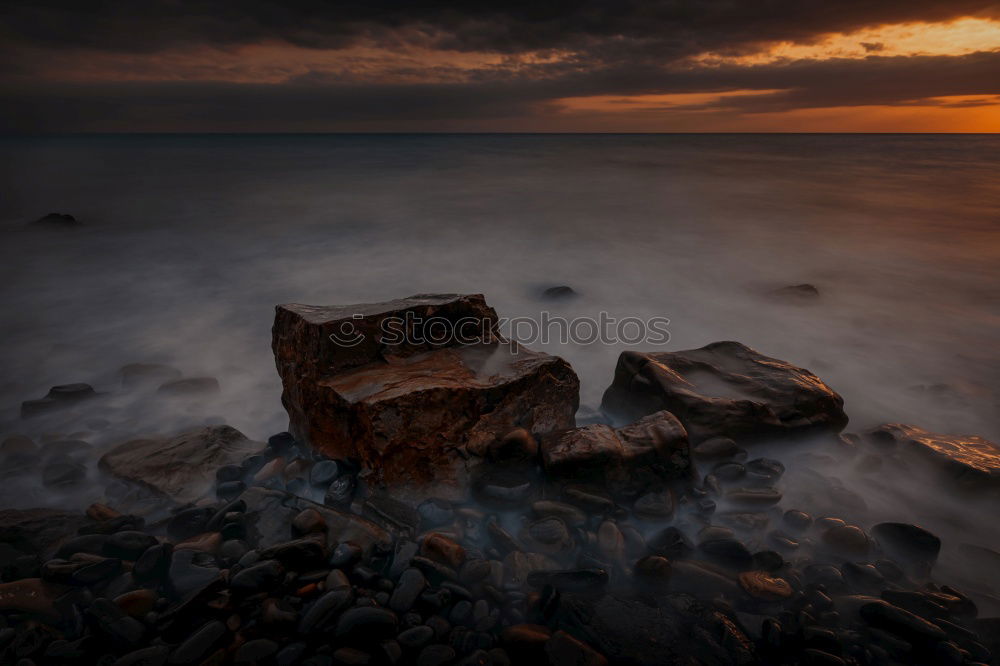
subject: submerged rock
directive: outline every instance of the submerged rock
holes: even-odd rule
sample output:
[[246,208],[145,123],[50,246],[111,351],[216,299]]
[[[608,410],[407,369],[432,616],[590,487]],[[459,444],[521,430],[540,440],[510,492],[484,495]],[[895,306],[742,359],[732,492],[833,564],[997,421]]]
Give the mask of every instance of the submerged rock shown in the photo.
[[62,385],[53,386],[45,397],[40,399],[24,401],[21,406],[21,417],[26,418],[69,407],[94,398],[100,395],[87,383],[73,383]]
[[32,224],[38,226],[43,226],[53,228],[70,228],[82,226],[82,223],[70,214],[53,212],[45,215],[35,220]]
[[566,361],[503,341],[496,333],[497,316],[480,295],[423,295],[385,303],[323,308],[298,304],[278,306],[273,332],[273,347],[277,368],[283,383],[283,399],[295,437],[331,457],[357,460],[374,473],[370,480],[399,488],[424,486],[433,482],[437,495],[457,495],[466,488],[468,471],[499,437],[519,427],[535,434],[571,426],[578,404],[579,381]]
[[117,446],[100,459],[99,464],[104,471],[117,477],[147,488],[180,503],[194,501],[210,491],[215,480],[217,468],[224,465],[236,464],[249,454],[261,448],[262,444],[250,440],[237,430],[229,426],[213,426],[184,432],[174,437],[134,440]]
[[623,352],[619,358],[613,383],[604,394],[602,409],[623,418],[635,418],[661,410],[669,410],[683,423],[693,443],[714,437],[729,437],[737,442],[764,437],[788,436],[825,431],[839,432],[848,422],[842,398],[812,373],[783,361],[765,356],[737,342],[716,342],[699,349],[676,352]]
[[775,299],[791,303],[802,303],[811,302],[819,298],[820,293],[817,287],[808,283],[801,283],[803,284],[792,285],[784,287],[771,291],[769,295]]
[[948,435],[931,432],[915,426],[891,423],[883,425],[868,433],[868,438],[880,446],[896,448],[904,452],[912,452],[929,462],[963,487],[971,489],[988,488],[994,491],[1000,490],[1000,445],[977,436]]

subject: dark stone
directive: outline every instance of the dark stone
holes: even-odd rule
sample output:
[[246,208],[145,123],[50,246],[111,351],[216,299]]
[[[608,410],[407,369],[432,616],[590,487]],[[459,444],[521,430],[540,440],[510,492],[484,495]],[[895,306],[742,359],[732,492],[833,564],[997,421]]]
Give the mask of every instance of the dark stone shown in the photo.
[[72,406],[99,396],[89,384],[81,383],[70,384],[53,386],[44,398],[36,400],[29,400],[22,403],[21,408],[21,418],[27,418]]
[[411,650],[418,648],[426,644],[434,638],[434,630],[426,625],[421,625],[405,630],[398,635],[396,640],[403,648]]
[[354,600],[354,593],[351,586],[337,588],[327,592],[312,604],[303,615],[298,628],[299,633],[303,635],[309,635],[317,631],[325,631],[333,627],[334,623],[346,609],[350,607]]
[[279,644],[274,641],[262,638],[248,641],[238,648],[234,657],[234,664],[251,664],[255,665],[259,663],[265,662],[278,652],[279,648]]
[[578,296],[577,292],[570,287],[565,285],[559,285],[546,288],[542,293],[543,297],[548,300],[564,300],[574,298]]
[[805,283],[802,284],[792,285],[773,290],[770,294],[773,298],[790,303],[801,303],[810,302],[818,299],[820,294],[818,288],[811,284]]
[[245,594],[252,594],[258,592],[271,590],[283,580],[285,569],[279,561],[272,559],[267,559],[240,571],[231,577],[230,588]]
[[296,445],[296,441],[293,435],[288,432],[281,432],[269,437],[268,442],[268,447],[276,454],[281,455],[286,453]]
[[310,470],[309,480],[312,485],[318,487],[326,487],[345,472],[341,464],[333,460],[320,460],[314,464]]
[[241,481],[244,475],[244,472],[240,465],[234,464],[220,466],[216,471],[216,480],[221,483]]
[[82,226],[82,223],[76,219],[73,215],[62,213],[49,213],[35,220],[32,224],[57,228],[72,228]]
[[437,527],[449,524],[455,519],[455,511],[451,503],[446,500],[439,498],[429,498],[418,505],[418,512],[420,515],[420,524],[424,527],[430,528]]
[[869,624],[899,636],[905,640],[917,643],[937,642],[946,639],[946,634],[941,628],[909,612],[884,601],[878,601],[862,605],[859,609],[860,616]]
[[910,524],[889,522],[876,525],[872,528],[872,535],[887,554],[899,563],[916,565],[926,573],[930,571],[937,559],[941,546],[940,538],[928,531],[918,526]]
[[416,661],[416,666],[442,666],[454,660],[456,656],[455,650],[451,646],[436,644],[428,645],[421,650]]
[[204,625],[176,648],[170,656],[169,663],[174,664],[189,664],[200,663],[222,640],[229,633],[226,627],[221,621],[211,621]]
[[687,477],[691,470],[690,453],[685,430],[673,415],[667,412],[657,412],[622,428],[614,429],[606,425],[598,424],[553,432],[540,439],[543,466],[549,479],[557,482],[590,483],[608,487],[613,493],[635,497],[650,486],[658,486],[668,481]]
[[131,561],[135,561],[147,550],[158,543],[156,537],[137,531],[120,531],[109,536],[103,547],[103,552],[106,556]]
[[694,549],[694,545],[678,528],[671,526],[658,532],[647,540],[647,546],[652,553],[671,559],[681,558],[691,553]]
[[142,583],[160,580],[166,576],[171,561],[172,551],[172,544],[165,543],[153,545],[140,555],[133,568],[133,575],[136,580]]
[[87,471],[85,466],[79,463],[69,460],[62,460],[48,463],[42,470],[42,482],[44,486],[51,488],[69,488],[80,484],[87,477]]
[[347,643],[358,645],[369,644],[394,637],[398,632],[398,622],[395,614],[386,609],[371,607],[355,607],[344,612],[338,621],[335,635],[338,640]]
[[412,608],[417,599],[426,587],[426,580],[423,574],[417,569],[409,568],[402,573],[389,601],[389,608],[398,613],[404,613]]
[[535,571],[528,574],[527,582],[534,587],[542,587],[546,585],[550,585],[557,590],[571,592],[592,592],[601,590],[607,585],[609,578],[607,571],[603,569],[591,568],[593,569],[580,569],[549,571]]
[[623,352],[619,359],[614,381],[605,393],[601,409],[624,418],[633,419],[662,410],[672,412],[686,428],[693,443],[715,437],[728,437],[738,442],[767,437],[791,436],[816,432],[839,432],[847,423],[842,398],[809,371],[761,354],[737,342],[716,342],[699,349],[676,352]]
[[697,547],[707,559],[723,566],[738,570],[745,570],[753,567],[753,556],[741,541],[731,538],[721,538],[703,542]]
[[324,504],[335,507],[346,507],[350,505],[357,487],[357,481],[355,476],[351,475],[344,475],[336,478],[331,482],[324,496]]
[[168,581],[170,589],[176,597],[185,599],[203,590],[221,579],[219,568],[215,564],[214,558],[207,554],[191,550],[179,550],[172,553],[168,574]]

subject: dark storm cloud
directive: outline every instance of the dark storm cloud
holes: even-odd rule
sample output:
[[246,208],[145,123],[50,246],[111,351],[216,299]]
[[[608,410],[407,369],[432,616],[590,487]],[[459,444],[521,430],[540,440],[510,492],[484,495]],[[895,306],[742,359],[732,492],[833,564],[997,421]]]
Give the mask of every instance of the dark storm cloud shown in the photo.
[[910,104],[936,96],[1000,95],[1000,51],[959,56],[871,57],[861,60],[802,61],[780,65],[705,68],[668,71],[650,66],[567,73],[551,79],[489,80],[448,84],[339,84],[308,82],[271,85],[216,83],[119,83],[115,84],[7,86],[0,88],[0,124],[15,131],[43,131],[55,128],[84,131],[111,131],[124,128],[141,131],[265,131],[272,130],[307,131],[397,128],[403,130],[442,129],[438,122],[481,121],[527,117],[552,109],[553,100],[570,97],[747,90],[780,90],[775,94],[727,98],[707,106],[679,107],[689,111],[726,108],[741,112],[770,112],[813,107]]
[[487,0],[413,2],[405,0],[322,1],[318,0],[233,0],[220,2],[161,0],[107,0],[103,2],[16,0],[0,8],[0,22],[9,40],[52,48],[86,47],[95,49],[144,52],[182,45],[241,45],[275,39],[306,47],[336,48],[362,37],[416,41],[443,48],[513,52],[530,49],[585,49],[599,46],[649,50],[680,55],[716,49],[737,50],[745,44],[773,40],[808,40],[822,33],[852,30],[863,26],[912,21],[941,21],[963,16],[1000,17],[1000,3],[981,0],[837,0],[770,0],[766,2],[735,0],[585,0],[580,3],[556,0]]
[[[0,7],[0,131],[148,130],[291,131],[386,128],[407,129],[463,129],[460,124],[558,113],[560,99],[568,97],[750,90],[781,90],[774,94],[726,98],[710,107],[741,112],[777,111],[801,108],[871,104],[906,104],[946,95],[998,95],[999,52],[951,56],[883,57],[881,43],[862,44],[870,56],[864,59],[780,62],[757,66],[692,66],[683,59],[706,51],[732,56],[756,51],[761,44],[778,40],[808,42],[829,33],[910,21],[943,21],[965,16],[1000,17],[1000,3],[977,0],[838,0],[641,0],[412,2],[408,1],[236,0],[221,2],[162,0],[106,0],[102,2],[15,0]],[[510,67],[454,68],[456,83],[430,82],[450,79],[447,65],[408,64],[404,69],[382,71],[413,83],[383,83],[393,77],[371,78],[365,70],[297,72],[282,83],[114,81],[119,74],[131,74],[129,56],[198,53],[200,49],[283,43],[305,49],[337,49],[360,43],[385,49],[404,45],[472,52],[518,54],[549,49],[560,57]],[[67,62],[88,64],[94,83],[70,83],[60,77]],[[121,67],[106,72],[109,57]]]

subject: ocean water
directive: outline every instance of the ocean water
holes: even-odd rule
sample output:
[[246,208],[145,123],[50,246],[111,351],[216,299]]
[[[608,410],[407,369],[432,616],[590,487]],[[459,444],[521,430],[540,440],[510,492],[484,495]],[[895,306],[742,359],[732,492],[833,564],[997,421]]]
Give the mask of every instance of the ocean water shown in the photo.
[[[670,318],[668,345],[532,344],[568,358],[581,376],[583,405],[596,408],[622,348],[685,349],[728,338],[811,369],[844,395],[854,430],[897,420],[947,432],[1000,436],[1000,135],[319,135],[151,136],[8,137],[0,140],[0,208],[3,332],[0,408],[5,433],[37,429],[17,419],[19,401],[43,395],[51,385],[85,380],[101,390],[116,391],[116,371],[124,362],[171,362],[189,375],[215,375],[224,387],[219,400],[201,408],[257,438],[284,427],[269,342],[275,303],[336,304],[379,301],[425,292],[482,292],[503,316],[615,317]],[[207,415],[145,405],[146,421],[132,420],[123,429],[170,429]],[[53,211],[71,213],[85,224],[76,229],[38,229],[25,223]],[[810,302],[783,302],[768,293],[800,282],[816,285],[821,297]],[[547,302],[538,297],[543,288],[564,283],[581,294],[571,301]]]
[[[843,396],[854,433],[885,422],[912,423],[935,431],[1000,437],[1000,136],[852,135],[423,135],[21,137],[0,139],[0,327],[0,435],[25,434],[44,444],[68,439],[89,442],[87,484],[66,493],[41,486],[35,469],[3,469],[0,507],[80,506],[101,498],[106,480],[93,464],[102,451],[125,440],[210,423],[229,423],[256,440],[287,427],[270,347],[274,305],[279,303],[342,304],[372,302],[431,292],[480,292],[505,317],[669,318],[668,344],[527,343],[568,359],[581,377],[583,413],[596,409],[623,349],[679,350],[731,339],[812,370]],[[868,504],[855,518],[867,527],[882,519],[919,522],[946,538],[942,558],[956,575],[973,570],[956,555],[961,542],[997,548],[996,503],[934,489],[902,467],[817,457],[798,444],[759,451],[787,462],[782,507],[820,511],[830,497],[816,497],[816,478],[832,479]],[[134,362],[168,362],[190,376],[214,376],[223,388],[218,397],[182,402],[120,387],[119,367]],[[20,401],[43,396],[51,385],[87,381],[105,396],[70,412],[26,420],[19,418]],[[78,228],[42,228],[28,223],[49,212],[73,213],[83,224]],[[776,299],[773,290],[804,283],[816,286],[818,299]],[[977,573],[973,586],[993,585],[989,606],[1000,613],[1000,578]],[[570,285],[579,297],[547,302],[539,294],[554,285]],[[54,443],[39,458],[52,460],[64,455]]]

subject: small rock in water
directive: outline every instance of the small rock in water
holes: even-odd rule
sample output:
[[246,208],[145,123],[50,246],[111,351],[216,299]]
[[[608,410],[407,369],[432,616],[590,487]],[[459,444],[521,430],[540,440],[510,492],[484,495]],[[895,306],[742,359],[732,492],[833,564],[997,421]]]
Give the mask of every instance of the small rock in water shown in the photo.
[[547,288],[542,292],[543,298],[550,300],[563,300],[576,297],[579,294],[573,289],[566,285],[560,285]]
[[888,555],[902,564],[912,564],[928,572],[936,561],[941,547],[941,539],[930,532],[918,526],[905,523],[894,523],[890,522],[877,524],[872,529],[872,534]]
[[729,458],[735,456],[740,450],[735,441],[729,438],[721,437],[715,437],[701,442],[692,448],[692,454],[696,459],[703,460],[716,460]]
[[55,488],[68,488],[77,485],[85,479],[87,474],[86,467],[78,463],[68,460],[63,461],[58,461],[47,464],[42,471],[42,482],[46,487]]
[[818,299],[820,294],[818,288],[811,284],[804,283],[783,287],[775,290],[769,293],[772,297],[783,300],[787,302],[808,302]]
[[785,525],[797,532],[803,532],[809,529],[813,523],[812,517],[808,514],[802,511],[793,509],[786,511],[783,515],[783,520]]
[[99,395],[89,384],[81,383],[70,384],[53,386],[45,397],[37,400],[29,400],[22,403],[21,408],[21,418],[27,418],[71,406],[96,397]]
[[52,212],[45,215],[30,223],[37,226],[44,226],[52,228],[72,228],[82,226],[82,223],[76,219],[73,215],[69,214]]

